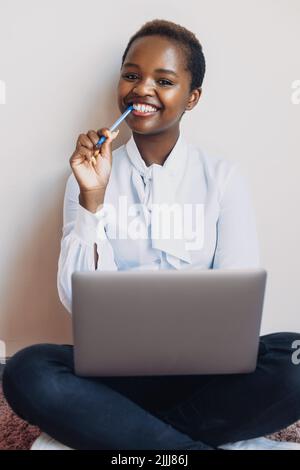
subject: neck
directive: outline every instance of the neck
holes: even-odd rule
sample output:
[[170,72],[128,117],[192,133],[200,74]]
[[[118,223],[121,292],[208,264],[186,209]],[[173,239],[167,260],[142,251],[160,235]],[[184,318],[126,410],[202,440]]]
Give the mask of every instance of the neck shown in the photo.
[[163,165],[176,143],[179,137],[180,133],[179,128],[166,133],[162,133],[153,135],[147,135],[135,133],[133,131],[133,137],[140,154],[144,161],[147,167],[154,163],[161,165]]

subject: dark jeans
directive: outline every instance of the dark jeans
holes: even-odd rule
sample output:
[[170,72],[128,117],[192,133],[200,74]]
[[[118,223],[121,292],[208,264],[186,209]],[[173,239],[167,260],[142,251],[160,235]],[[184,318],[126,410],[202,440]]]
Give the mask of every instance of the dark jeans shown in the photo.
[[55,439],[74,449],[153,449],[211,449],[225,443],[258,437],[280,430],[300,419],[300,366],[292,363],[292,342],[300,339],[300,333],[276,333],[261,337],[256,371],[249,374],[214,375],[119,377],[82,378],[74,374],[72,345],[38,344],[24,348],[11,358],[4,369],[3,390],[8,403],[17,414],[30,423],[38,426]]

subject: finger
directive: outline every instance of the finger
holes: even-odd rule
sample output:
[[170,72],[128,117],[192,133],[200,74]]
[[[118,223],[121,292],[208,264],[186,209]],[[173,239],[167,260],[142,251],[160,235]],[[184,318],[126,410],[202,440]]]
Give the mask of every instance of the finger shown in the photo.
[[114,139],[115,139],[119,132],[120,131],[114,132],[110,131],[110,129],[106,128],[102,128],[97,131],[98,137],[103,136],[107,139],[100,145],[102,146],[98,147],[94,153],[95,158],[99,159],[100,154],[102,158],[107,159],[111,162],[112,155],[111,144]]
[[110,155],[111,153],[111,146],[112,142],[117,136],[119,132],[119,130],[114,132],[109,131],[108,136],[104,143],[102,145],[101,149],[101,153],[105,155]]
[[98,137],[98,139],[103,136],[106,138],[104,142],[99,146],[97,147],[95,153],[94,151],[94,155],[97,159],[98,158],[100,154],[103,158],[110,153],[110,147],[112,139],[111,132],[108,128],[102,128],[97,131]]
[[102,136],[106,137],[106,141],[109,137],[110,136],[110,132],[109,128],[102,128],[97,131],[98,137],[98,139],[102,137]]
[[88,131],[87,135],[92,142],[94,146],[95,146],[99,139],[99,137],[96,131],[92,130]]
[[98,130],[97,131],[98,136],[101,137],[102,135],[106,135],[107,132],[110,132],[110,129],[105,127],[103,128],[102,128]]
[[81,147],[79,146],[84,146],[89,149],[92,150],[94,146],[93,143],[88,136],[84,134],[80,134],[80,135],[77,142],[77,148]]
[[80,146],[78,149],[78,153],[82,156],[83,156],[90,162],[92,159],[93,155],[93,151],[89,149],[84,146]]
[[[106,128],[102,128],[97,131],[99,137],[104,136],[106,137],[106,139],[102,145],[100,146],[103,147],[103,145],[107,143],[111,143],[117,136],[119,134],[119,130],[115,131],[110,131],[110,129]],[[106,144],[105,147],[106,149]]]
[[113,131],[112,134],[112,140],[113,140],[118,136],[119,132],[119,130],[115,131]]

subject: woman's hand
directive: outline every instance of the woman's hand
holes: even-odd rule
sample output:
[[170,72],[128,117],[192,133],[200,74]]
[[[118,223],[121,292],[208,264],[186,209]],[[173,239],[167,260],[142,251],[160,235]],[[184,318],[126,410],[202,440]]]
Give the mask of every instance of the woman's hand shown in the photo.
[[[89,191],[104,192],[108,183],[112,166],[112,142],[117,136],[119,131],[112,132],[107,128],[101,128],[96,132],[91,130],[86,134],[80,134],[76,144],[76,148],[69,161],[73,172],[80,188],[81,192]],[[99,149],[95,145],[103,134],[106,138],[106,139]]]

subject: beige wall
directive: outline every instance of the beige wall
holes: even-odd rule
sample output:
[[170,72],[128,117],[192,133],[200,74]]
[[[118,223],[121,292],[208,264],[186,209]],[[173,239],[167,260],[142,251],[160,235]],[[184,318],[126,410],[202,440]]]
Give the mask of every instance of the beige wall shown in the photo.
[[[129,38],[145,21],[158,17],[178,22],[194,31],[203,44],[207,60],[207,70],[202,97],[195,111],[185,114],[182,130],[191,141],[200,145],[207,151],[240,162],[250,182],[256,211],[263,264],[269,273],[262,333],[283,330],[300,331],[299,247],[300,157],[299,125],[300,119],[300,106],[291,102],[292,82],[300,78],[300,0],[187,0],[183,2],[127,0],[114,2],[111,9],[105,10],[106,3],[96,0],[43,0],[1,0],[0,27],[0,80],[6,84],[6,104],[0,104],[1,206],[0,287],[1,291],[0,338],[6,341],[8,354],[34,342],[71,342],[70,317],[59,302],[56,287],[56,275],[62,220],[62,205],[65,182],[70,170],[68,161],[79,133],[94,128],[109,126],[118,116],[115,90],[122,54]],[[121,145],[129,136],[129,129],[123,124],[115,146]]]

